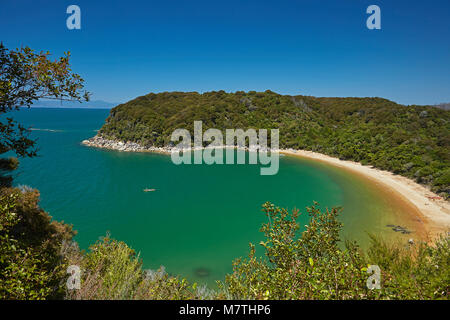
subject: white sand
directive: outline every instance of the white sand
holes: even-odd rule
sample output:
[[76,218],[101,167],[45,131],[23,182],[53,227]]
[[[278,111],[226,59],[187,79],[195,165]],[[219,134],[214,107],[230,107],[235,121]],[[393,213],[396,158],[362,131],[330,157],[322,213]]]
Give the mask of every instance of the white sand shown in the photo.
[[[335,166],[348,169],[364,176],[369,179],[381,184],[392,191],[405,199],[415,207],[422,215],[422,217],[414,217],[424,221],[424,226],[426,230],[432,238],[439,234],[450,230],[450,203],[444,200],[432,200],[427,197],[436,197],[438,196],[425,187],[405,177],[397,175],[387,171],[380,170],[370,166],[365,166],[353,161],[345,161],[315,152],[300,150],[279,150],[282,153],[322,161]],[[411,214],[417,214],[412,211]]]

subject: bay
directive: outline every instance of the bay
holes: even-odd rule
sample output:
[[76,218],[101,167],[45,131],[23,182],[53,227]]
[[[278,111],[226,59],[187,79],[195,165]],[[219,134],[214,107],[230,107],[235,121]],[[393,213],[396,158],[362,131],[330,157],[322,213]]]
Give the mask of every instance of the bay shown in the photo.
[[[186,277],[190,280],[213,285],[215,280],[223,280],[225,274],[231,272],[232,259],[249,254],[249,242],[256,244],[264,238],[258,229],[266,220],[260,206],[267,201],[288,209],[299,208],[302,213],[298,221],[302,227],[310,221],[305,209],[316,201],[323,207],[343,206],[340,219],[344,224],[343,237],[358,240],[364,247],[368,242],[367,232],[384,235],[387,223],[398,223],[403,207],[380,192],[379,188],[358,176],[322,163],[290,156],[280,157],[280,171],[275,176],[260,176],[258,165],[174,165],[170,156],[152,153],[130,153],[91,148],[81,145],[81,141],[94,136],[107,117],[109,110],[93,109],[32,108],[13,113],[14,118],[32,129],[32,138],[36,138],[40,157],[22,159],[15,175],[15,185],[27,185],[40,190],[42,207],[56,219],[73,225],[78,232],[76,240],[84,250],[108,232],[114,238],[125,242],[139,253],[145,268],[156,269],[163,264],[169,273]],[[143,188],[155,188],[156,192],[143,192]]]

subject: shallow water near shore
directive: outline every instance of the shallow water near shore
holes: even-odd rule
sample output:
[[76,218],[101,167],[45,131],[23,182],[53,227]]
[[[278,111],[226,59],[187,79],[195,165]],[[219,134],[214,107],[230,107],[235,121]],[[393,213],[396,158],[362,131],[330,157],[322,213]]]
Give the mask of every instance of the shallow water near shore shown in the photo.
[[[260,208],[268,200],[281,207],[299,208],[302,213],[299,220],[301,227],[309,222],[305,207],[316,201],[323,207],[342,206],[343,210],[340,219],[344,224],[343,237],[357,240],[365,247],[368,242],[367,232],[392,237],[405,237],[387,228],[385,224],[398,224],[411,228],[415,228],[405,217],[410,209],[402,202],[385,192],[378,186],[357,175],[316,161],[289,156],[280,157],[280,171],[275,176],[261,176],[259,165],[173,165],[170,156],[152,153],[129,153],[92,148],[81,145],[81,141],[94,136],[108,115],[109,110],[65,109],[31,109],[14,113],[14,118],[33,128],[31,136],[38,139],[39,158],[22,159],[14,181],[16,185],[26,184],[41,191],[41,206],[55,218],[73,224],[78,233],[76,239],[84,250],[109,231],[113,238],[124,241],[141,255],[145,267],[154,269],[163,264],[169,273],[182,275],[190,280],[213,285],[215,280],[223,280],[225,274],[231,272],[232,259],[248,255],[248,242],[257,244],[262,238],[259,228],[266,219]],[[155,188],[155,192],[143,192],[143,188]]]

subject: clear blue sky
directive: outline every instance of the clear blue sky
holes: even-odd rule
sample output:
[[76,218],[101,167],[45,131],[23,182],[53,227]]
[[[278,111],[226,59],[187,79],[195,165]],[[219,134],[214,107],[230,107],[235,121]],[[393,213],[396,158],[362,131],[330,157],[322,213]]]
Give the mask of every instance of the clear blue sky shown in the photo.
[[[72,53],[73,70],[85,78],[88,90],[94,93],[93,98],[113,102],[122,102],[150,92],[172,91],[251,90],[263,91],[267,89],[286,94],[301,94],[319,96],[380,96],[405,104],[431,104],[450,101],[450,0],[409,1],[403,0],[310,0],[272,1],[254,0],[201,1],[191,0],[184,1],[84,0],[0,0],[0,38],[7,47],[29,46],[38,50],[49,50],[57,57],[69,49]],[[66,25],[66,7],[75,3],[81,7],[81,30],[67,30]],[[366,7],[376,3],[381,9],[381,30],[367,30],[366,25]]]

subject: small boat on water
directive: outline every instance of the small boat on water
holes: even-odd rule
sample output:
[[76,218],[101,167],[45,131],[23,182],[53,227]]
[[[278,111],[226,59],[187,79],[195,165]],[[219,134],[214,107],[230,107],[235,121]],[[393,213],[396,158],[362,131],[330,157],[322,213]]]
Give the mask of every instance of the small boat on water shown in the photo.
[[145,192],[149,192],[156,191],[156,189],[150,189],[146,188],[142,190]]

